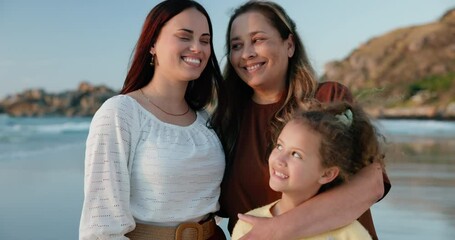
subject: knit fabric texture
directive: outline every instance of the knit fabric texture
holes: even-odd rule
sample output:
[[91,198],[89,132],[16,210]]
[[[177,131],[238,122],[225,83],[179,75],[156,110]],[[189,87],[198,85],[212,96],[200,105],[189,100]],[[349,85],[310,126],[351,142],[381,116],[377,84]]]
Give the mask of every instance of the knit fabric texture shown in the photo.
[[214,131],[206,126],[208,115],[205,111],[199,111],[195,121],[187,126],[178,126],[161,121],[132,98],[125,95],[118,95],[107,100],[93,117],[86,144],[85,162],[84,201],[80,225],[80,239],[125,239],[124,234],[133,230],[136,222],[165,226],[175,226],[182,222],[189,221],[199,222],[206,215],[219,209],[218,201],[225,164],[224,155],[221,144]]

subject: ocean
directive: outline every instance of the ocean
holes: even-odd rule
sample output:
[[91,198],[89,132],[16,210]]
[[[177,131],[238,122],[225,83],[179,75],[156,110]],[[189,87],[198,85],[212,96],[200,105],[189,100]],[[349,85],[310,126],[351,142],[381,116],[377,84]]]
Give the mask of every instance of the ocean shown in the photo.
[[[0,114],[0,193],[0,239],[77,239],[80,214],[83,197],[83,175],[85,142],[91,118],[13,118]],[[380,120],[375,123],[387,140],[387,171],[392,183],[392,189],[386,197],[372,207],[373,218],[380,239],[452,239],[455,233],[455,122],[424,120]]]

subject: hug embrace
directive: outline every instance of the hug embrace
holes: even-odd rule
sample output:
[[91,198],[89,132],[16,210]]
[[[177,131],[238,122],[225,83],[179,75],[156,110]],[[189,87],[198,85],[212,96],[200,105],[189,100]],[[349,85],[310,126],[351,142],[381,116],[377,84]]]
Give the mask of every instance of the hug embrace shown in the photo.
[[[93,117],[87,140],[85,159],[84,202],[80,225],[80,239],[227,239],[217,223],[218,216],[229,218],[228,228],[231,233],[240,215],[239,225],[246,225],[248,230],[241,233],[243,239],[293,239],[309,237],[330,232],[345,226],[355,225],[355,232],[361,232],[377,239],[369,208],[386,194],[390,188],[377,139],[376,132],[345,86],[334,82],[318,83],[294,23],[279,4],[267,1],[248,1],[234,10],[227,27],[226,38],[226,52],[228,59],[222,76],[213,47],[212,23],[206,11],[199,3],[189,0],[166,0],[154,7],[147,16],[133,54],[121,94],[107,100]],[[317,125],[333,124],[341,136],[350,138],[343,146],[352,146],[351,153],[336,153],[340,148],[337,142],[333,144],[333,152],[322,154],[333,143]],[[264,206],[273,217],[260,218],[242,214]],[[358,136],[363,134],[369,134],[371,142],[365,147],[359,145]],[[310,160],[313,168],[306,168],[307,150],[315,154]],[[316,117],[307,117],[306,112],[321,114]],[[356,127],[360,121],[365,127]],[[337,158],[328,162],[327,157]]]

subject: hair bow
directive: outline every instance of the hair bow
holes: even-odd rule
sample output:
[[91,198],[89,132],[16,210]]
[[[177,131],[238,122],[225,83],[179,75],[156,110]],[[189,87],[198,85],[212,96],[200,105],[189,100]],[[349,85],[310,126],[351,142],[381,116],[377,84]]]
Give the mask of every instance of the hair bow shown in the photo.
[[342,113],[335,115],[335,116],[338,120],[339,121],[345,125],[345,126],[350,127],[352,123],[353,119],[353,114],[351,110],[349,109],[348,109]]

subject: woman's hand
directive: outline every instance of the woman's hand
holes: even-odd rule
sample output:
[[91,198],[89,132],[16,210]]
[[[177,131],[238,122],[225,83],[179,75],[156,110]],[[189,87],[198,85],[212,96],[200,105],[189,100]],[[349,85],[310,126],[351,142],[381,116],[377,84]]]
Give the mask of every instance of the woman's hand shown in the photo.
[[382,173],[382,166],[378,163],[372,163],[358,172],[349,182],[319,194],[293,209],[281,215],[270,218],[263,218],[240,214],[237,216],[242,220],[251,224],[253,229],[240,239],[242,240],[249,240],[276,239],[280,240],[301,238],[315,235],[347,225],[356,219],[365,212],[368,208],[382,197],[384,193],[384,189]]

